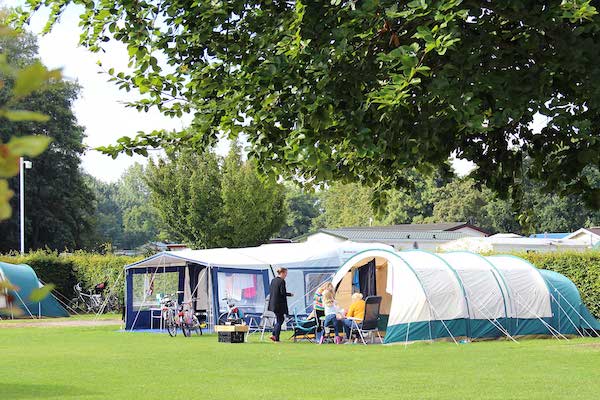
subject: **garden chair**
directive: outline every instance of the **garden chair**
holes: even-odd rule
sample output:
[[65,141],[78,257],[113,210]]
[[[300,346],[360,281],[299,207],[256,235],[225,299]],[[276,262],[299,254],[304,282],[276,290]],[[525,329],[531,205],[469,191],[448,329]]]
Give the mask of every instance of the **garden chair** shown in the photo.
[[350,332],[350,336],[349,341],[352,336],[352,334],[355,330],[358,333],[361,340],[365,346],[367,343],[365,339],[366,334],[371,336],[372,344],[374,340],[373,335],[375,333],[382,344],[383,340],[379,332],[378,325],[382,297],[378,296],[368,296],[365,300],[365,312],[364,319],[360,322],[352,318],[352,326]]

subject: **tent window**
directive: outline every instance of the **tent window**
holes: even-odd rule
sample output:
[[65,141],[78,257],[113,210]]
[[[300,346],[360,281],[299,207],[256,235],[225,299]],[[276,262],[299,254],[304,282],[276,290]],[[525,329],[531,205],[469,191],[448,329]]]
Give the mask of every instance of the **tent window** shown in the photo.
[[265,305],[265,295],[264,282],[262,273],[236,273],[218,272],[218,288],[219,312],[227,312],[227,301],[223,299],[229,298],[233,300],[234,304],[246,313],[261,313]]
[[331,279],[333,277],[333,273],[305,273],[305,293],[307,294],[305,298],[306,300],[306,307],[308,310],[312,310],[313,300],[314,294],[318,287],[326,281]]
[[143,274],[133,274],[133,306],[134,310],[146,310],[152,307],[159,307],[159,297],[166,295],[175,294],[179,289],[179,272],[158,272],[154,274],[151,272]]

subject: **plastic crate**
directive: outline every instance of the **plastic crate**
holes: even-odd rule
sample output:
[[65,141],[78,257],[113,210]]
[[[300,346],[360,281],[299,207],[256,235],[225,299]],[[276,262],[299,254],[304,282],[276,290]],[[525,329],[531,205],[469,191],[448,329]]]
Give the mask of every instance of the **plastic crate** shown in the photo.
[[245,340],[245,332],[218,332],[218,342],[227,343],[243,343]]

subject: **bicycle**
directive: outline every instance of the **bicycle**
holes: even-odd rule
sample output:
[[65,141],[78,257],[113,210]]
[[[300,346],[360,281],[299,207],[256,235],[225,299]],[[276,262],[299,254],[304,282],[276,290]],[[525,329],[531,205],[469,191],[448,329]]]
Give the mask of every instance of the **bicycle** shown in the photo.
[[[196,331],[198,335],[202,335],[202,324],[198,316],[200,315],[192,310],[192,301],[182,304],[179,312],[181,328],[183,333],[185,337],[190,337],[193,331]],[[206,315],[204,315],[204,323],[205,321]]]
[[[93,290],[89,290],[86,294],[82,288],[82,283],[78,282],[74,287],[75,296],[69,303],[69,308],[75,311],[79,310],[80,311],[89,313],[92,312],[96,313],[101,310],[105,299],[103,295],[103,292],[108,282],[104,282],[95,286]],[[107,310],[108,306],[104,309]]]
[[161,313],[165,328],[171,337],[175,337],[177,334],[177,328],[179,324],[178,320],[179,316],[177,301],[173,299],[174,295],[167,295],[160,300],[161,308]]
[[218,324],[223,325],[234,325],[243,323],[244,314],[239,308],[235,306],[234,299],[229,296],[226,297],[221,300],[225,300],[227,305],[227,311],[219,315],[218,320]]

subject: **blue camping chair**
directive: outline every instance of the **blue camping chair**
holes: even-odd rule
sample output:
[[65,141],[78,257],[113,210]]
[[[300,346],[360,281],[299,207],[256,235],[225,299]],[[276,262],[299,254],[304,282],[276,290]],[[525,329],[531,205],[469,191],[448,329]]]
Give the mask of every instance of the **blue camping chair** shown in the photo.
[[316,316],[312,318],[306,319],[299,319],[296,313],[294,316],[293,329],[293,334],[291,338],[295,342],[299,340],[307,340],[311,342],[316,342],[317,334],[319,327],[319,322]]

